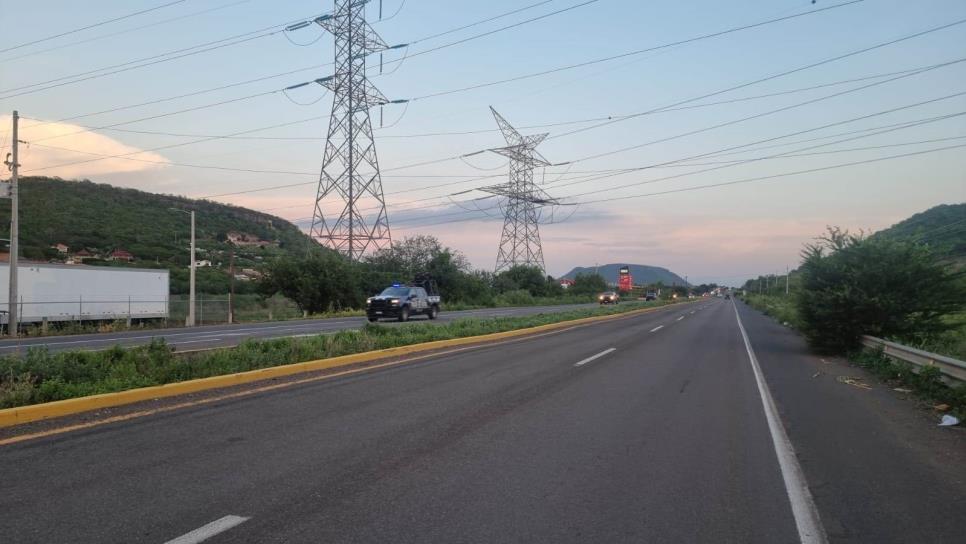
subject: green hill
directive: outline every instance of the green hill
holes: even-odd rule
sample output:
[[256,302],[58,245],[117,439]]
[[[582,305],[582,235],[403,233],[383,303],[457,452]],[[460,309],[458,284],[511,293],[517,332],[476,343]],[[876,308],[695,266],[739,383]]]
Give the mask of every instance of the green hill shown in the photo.
[[579,274],[592,274],[596,271],[609,283],[615,284],[618,282],[619,270],[622,266],[629,266],[634,283],[638,285],[662,282],[665,286],[678,285],[685,285],[685,280],[676,274],[664,268],[645,265],[616,263],[601,265],[597,267],[577,267],[560,277],[564,279],[573,279]]
[[[96,256],[85,260],[85,264],[104,265],[121,265],[107,260],[113,250],[123,250],[133,255],[134,261],[123,265],[146,267],[163,267],[171,270],[172,291],[176,293],[186,291],[190,221],[188,215],[171,208],[196,212],[197,259],[211,261],[212,266],[198,269],[199,291],[222,293],[227,292],[229,252],[234,250],[236,272],[244,269],[257,270],[266,260],[279,255],[303,255],[316,245],[293,224],[274,216],[240,207],[170,195],[163,195],[83,181],[70,181],[40,177],[25,177],[20,180],[20,245],[22,259],[42,261],[62,261],[73,258],[82,251]],[[9,206],[0,205],[0,236],[8,238]],[[51,246],[62,243],[69,248],[66,255]],[[251,282],[236,282],[242,291],[249,290]],[[246,238],[239,243],[230,243],[229,236]]]
[[912,241],[929,245],[936,254],[945,259],[955,262],[960,265],[966,265],[966,203],[940,205],[917,214],[873,235],[879,237],[886,237],[898,240]]

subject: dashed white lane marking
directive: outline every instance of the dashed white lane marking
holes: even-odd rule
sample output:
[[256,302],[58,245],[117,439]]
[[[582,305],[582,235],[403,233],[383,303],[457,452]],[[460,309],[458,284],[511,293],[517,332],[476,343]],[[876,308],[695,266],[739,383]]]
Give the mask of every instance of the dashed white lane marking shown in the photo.
[[684,319],[684,315],[680,316],[676,319],[676,321],[680,321]]
[[663,328],[664,326],[665,325],[660,325],[650,331],[652,333],[656,332]]
[[228,515],[221,518],[183,535],[167,542],[164,544],[197,544],[237,526],[251,518],[232,515]]
[[578,367],[593,361],[610,353],[617,350],[612,347],[597,354],[575,363],[574,367]]
[[800,542],[804,544],[827,544],[827,537],[816,506],[809,490],[805,476],[796,456],[794,449],[779,416],[778,411],[766,382],[755,354],[738,312],[737,305],[733,303],[738,325],[750,360],[776,454],[790,503]]

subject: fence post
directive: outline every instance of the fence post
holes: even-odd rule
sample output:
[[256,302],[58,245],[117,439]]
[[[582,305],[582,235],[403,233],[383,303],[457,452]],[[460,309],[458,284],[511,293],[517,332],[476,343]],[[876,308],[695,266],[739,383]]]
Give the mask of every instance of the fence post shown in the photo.
[[83,313],[83,306],[82,295],[79,295],[79,306],[78,321],[82,321],[83,319],[82,315]]
[[48,333],[48,318],[44,317],[42,321],[42,334],[45,335]]
[[127,324],[127,328],[130,329],[132,324],[132,312],[131,301],[131,297],[129,294],[128,299],[128,309]]

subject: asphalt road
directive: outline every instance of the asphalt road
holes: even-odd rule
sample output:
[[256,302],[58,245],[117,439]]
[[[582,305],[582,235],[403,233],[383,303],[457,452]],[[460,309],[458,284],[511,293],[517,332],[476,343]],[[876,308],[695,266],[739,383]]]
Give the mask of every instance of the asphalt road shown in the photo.
[[[966,442],[958,429],[943,429],[887,388],[860,389],[837,381],[835,375],[848,369],[807,354],[800,337],[743,306],[739,310],[765,384],[761,389],[731,301],[716,300],[427,358],[412,363],[309,383],[0,447],[0,534],[5,542],[243,543],[306,542],[649,542],[823,542],[823,531],[832,542],[962,542],[966,521],[960,508],[966,498]],[[820,516],[814,541],[801,536],[810,507]],[[776,418],[769,421],[767,396],[773,396]]]
[[[63,336],[55,336],[0,340],[0,355],[23,352],[32,347],[46,346],[50,351],[81,350],[101,350],[116,346],[130,347],[148,344],[155,338],[161,338],[180,351],[234,346],[249,338],[263,339],[311,335],[361,327],[367,322],[365,317],[347,317],[343,318],[315,319],[224,325],[202,326],[191,328],[153,329]],[[541,313],[554,313],[596,306],[596,304],[519,307],[443,312],[432,323],[446,323],[464,317],[484,317],[523,316]],[[425,316],[412,316],[411,321],[430,322]],[[382,324],[393,324],[393,320],[381,320]]]

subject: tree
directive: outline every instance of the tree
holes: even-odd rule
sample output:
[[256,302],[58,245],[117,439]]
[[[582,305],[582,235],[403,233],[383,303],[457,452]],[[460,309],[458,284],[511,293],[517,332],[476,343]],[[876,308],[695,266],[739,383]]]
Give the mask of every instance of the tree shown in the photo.
[[361,295],[353,265],[343,256],[331,251],[316,252],[302,259],[284,258],[278,259],[270,263],[259,287],[262,294],[269,297],[279,292],[297,303],[301,310],[314,313],[361,306]]
[[796,303],[807,339],[818,350],[828,352],[841,352],[858,347],[860,336],[864,334],[901,340],[924,340],[951,328],[946,316],[960,312],[966,305],[966,283],[962,272],[956,273],[943,266],[925,246],[891,239],[852,234],[838,228],[829,228],[827,234],[814,243],[806,245],[802,253],[803,262],[800,268],[801,284],[796,293]]
[[540,268],[526,265],[515,265],[507,270],[498,274],[494,286],[498,292],[506,292],[519,289],[528,291],[533,297],[546,296],[548,292],[547,280]]
[[598,274],[578,274],[574,280],[574,284],[567,291],[576,295],[587,295],[596,294],[607,290],[608,286],[604,277]]

